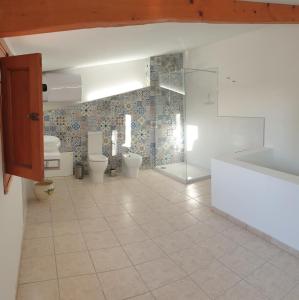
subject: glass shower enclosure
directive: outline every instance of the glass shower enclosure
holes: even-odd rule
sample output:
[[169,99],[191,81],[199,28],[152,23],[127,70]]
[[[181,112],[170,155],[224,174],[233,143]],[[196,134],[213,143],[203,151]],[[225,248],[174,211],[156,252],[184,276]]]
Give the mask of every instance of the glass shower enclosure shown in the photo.
[[[202,144],[202,122],[206,111],[213,111],[217,115],[218,79],[218,73],[214,70],[188,69],[180,70],[159,74],[160,96],[156,102],[155,143],[156,147],[155,156],[155,169],[160,172],[184,183],[189,183],[208,178],[210,174],[209,166],[210,160],[206,158],[207,154]],[[209,132],[205,132],[205,140]]]

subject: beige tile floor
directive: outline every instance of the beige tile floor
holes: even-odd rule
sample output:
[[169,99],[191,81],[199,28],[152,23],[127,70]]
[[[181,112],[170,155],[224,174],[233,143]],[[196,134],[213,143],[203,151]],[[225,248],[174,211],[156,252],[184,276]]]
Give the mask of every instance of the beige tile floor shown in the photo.
[[299,260],[217,215],[210,208],[210,181],[208,180],[186,186],[153,171],[143,171],[138,179],[129,179],[121,177],[107,178],[103,185],[95,185],[89,182],[88,178],[78,181],[72,178],[55,178],[56,190],[50,202],[31,201],[28,208],[27,223],[24,239],[17,300],[120,300],[124,299],[147,300],[155,299],[162,300],[247,300],[272,299],[299,300]]

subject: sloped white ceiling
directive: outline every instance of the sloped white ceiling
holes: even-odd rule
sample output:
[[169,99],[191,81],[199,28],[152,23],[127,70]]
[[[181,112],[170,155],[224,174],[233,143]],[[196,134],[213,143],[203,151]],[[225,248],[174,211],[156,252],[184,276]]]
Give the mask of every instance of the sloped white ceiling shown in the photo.
[[6,40],[14,54],[21,54],[39,52],[43,54],[43,65],[44,71],[84,66],[89,65],[99,65],[141,59],[156,55],[179,51],[204,45],[234,36],[244,32],[257,29],[262,26],[252,25],[231,25],[167,23],[162,24],[158,24],[113,28],[100,28],[68,31],[8,38]]

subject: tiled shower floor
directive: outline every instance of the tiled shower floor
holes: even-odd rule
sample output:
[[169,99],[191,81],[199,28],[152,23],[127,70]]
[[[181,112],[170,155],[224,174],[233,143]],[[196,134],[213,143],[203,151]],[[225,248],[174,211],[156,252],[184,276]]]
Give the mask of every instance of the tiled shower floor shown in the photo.
[[209,170],[204,168],[191,165],[184,162],[179,162],[181,163],[175,163],[164,165],[158,166],[154,169],[166,175],[183,183],[192,183],[197,181],[200,180],[206,179],[210,177],[210,172]]
[[56,191],[51,201],[42,203],[34,201],[29,203],[19,280],[18,300],[102,300],[124,299],[147,300],[155,299],[164,300],[197,300],[218,299],[224,300],[299,299],[299,260],[217,215],[210,210],[210,181],[204,181],[186,186],[151,170],[142,172],[138,180],[119,177],[107,179],[104,185],[93,185],[87,180],[77,181],[72,178],[56,179]]

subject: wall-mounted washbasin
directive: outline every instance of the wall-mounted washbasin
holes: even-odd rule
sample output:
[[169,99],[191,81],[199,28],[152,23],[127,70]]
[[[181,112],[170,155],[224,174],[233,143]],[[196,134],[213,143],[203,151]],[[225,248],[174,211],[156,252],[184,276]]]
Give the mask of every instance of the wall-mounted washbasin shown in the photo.
[[58,137],[45,135],[44,138],[44,152],[59,152],[59,147],[61,146],[61,142],[59,138]]

